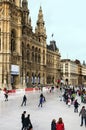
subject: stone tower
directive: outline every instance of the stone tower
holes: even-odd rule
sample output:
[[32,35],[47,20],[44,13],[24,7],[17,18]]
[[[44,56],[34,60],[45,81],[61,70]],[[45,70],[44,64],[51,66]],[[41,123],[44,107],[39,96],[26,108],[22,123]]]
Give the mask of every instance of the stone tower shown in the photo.
[[41,76],[44,83],[46,83],[46,38],[47,40],[46,32],[45,23],[43,17],[42,8],[41,5],[39,10],[37,24],[35,29],[35,33],[42,47],[41,48]]

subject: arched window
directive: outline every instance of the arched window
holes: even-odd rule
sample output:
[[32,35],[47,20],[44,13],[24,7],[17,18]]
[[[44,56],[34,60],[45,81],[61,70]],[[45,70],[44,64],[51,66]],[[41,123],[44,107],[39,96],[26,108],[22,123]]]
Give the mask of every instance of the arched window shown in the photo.
[[32,52],[32,60],[34,63],[34,52]]
[[35,62],[37,62],[37,52],[35,55]]
[[45,64],[45,50],[43,50],[43,64]]
[[32,46],[32,60],[34,63],[34,46]]
[[30,54],[28,49],[27,51],[27,61],[31,60],[30,59]]
[[24,43],[22,43],[22,61],[24,58]]
[[14,29],[11,31],[11,52],[17,51],[16,50],[16,41],[15,43],[16,39],[16,33]]
[[30,47],[28,43],[27,45],[27,61],[31,60],[30,59]]
[[41,61],[41,58],[39,53],[38,58],[38,63],[42,62]]
[[36,46],[35,51],[35,61],[37,64],[38,60],[38,48]]

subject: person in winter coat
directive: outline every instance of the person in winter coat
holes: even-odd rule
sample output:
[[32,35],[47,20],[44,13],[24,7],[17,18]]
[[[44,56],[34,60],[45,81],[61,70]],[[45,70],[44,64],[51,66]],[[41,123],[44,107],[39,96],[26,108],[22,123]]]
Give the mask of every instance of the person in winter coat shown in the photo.
[[79,126],[83,126],[83,121],[85,121],[85,128],[86,126],[86,111],[85,106],[82,106],[82,107],[79,113],[79,117],[81,114],[81,125]]
[[21,130],[24,130],[25,126],[25,117],[26,111],[24,111],[21,116],[22,128]]
[[27,98],[25,94],[23,97],[23,100],[21,106],[24,106],[22,105],[26,106],[26,104]]
[[6,91],[4,95],[5,95],[5,101],[8,101],[8,91]]
[[41,108],[43,103],[43,99],[44,97],[42,93],[41,92],[39,103],[38,108],[41,104]]
[[71,98],[68,98],[68,107],[72,106],[71,105]]
[[26,130],[32,130],[33,127],[30,119],[30,115],[29,113],[25,119],[25,126]]
[[77,112],[78,114],[78,108],[80,104],[78,103],[77,98],[74,103],[74,112]]
[[61,117],[60,117],[57,123],[56,124],[56,130],[65,130],[63,121]]
[[56,130],[56,120],[54,118],[51,123],[51,130]]

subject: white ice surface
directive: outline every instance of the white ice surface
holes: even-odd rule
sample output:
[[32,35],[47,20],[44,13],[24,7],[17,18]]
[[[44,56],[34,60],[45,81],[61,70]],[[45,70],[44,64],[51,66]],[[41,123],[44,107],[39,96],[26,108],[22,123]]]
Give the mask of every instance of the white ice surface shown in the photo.
[[[22,127],[21,120],[21,115],[24,110],[26,110],[28,115],[29,113],[30,115],[31,121],[33,125],[33,130],[51,130],[51,122],[54,117],[57,121],[59,117],[62,117],[65,125],[65,130],[86,130],[86,127],[83,125],[84,126],[80,127],[80,120],[79,113],[74,113],[74,109],[73,105],[69,107],[62,101],[60,101],[60,94],[59,90],[52,93],[51,93],[44,91],[43,93],[46,98],[46,102],[44,103],[42,108],[40,107],[38,107],[39,100],[39,96],[41,92],[28,92],[26,93],[27,99],[27,105],[22,107],[21,106],[22,98],[24,94],[25,93],[10,94],[9,97],[9,101],[6,102],[5,103],[3,94],[0,94],[0,130],[21,130],[21,125]],[[77,98],[80,104],[79,108],[79,112],[81,108],[84,104],[86,107],[86,104],[81,103],[80,101],[80,97],[77,96]]]

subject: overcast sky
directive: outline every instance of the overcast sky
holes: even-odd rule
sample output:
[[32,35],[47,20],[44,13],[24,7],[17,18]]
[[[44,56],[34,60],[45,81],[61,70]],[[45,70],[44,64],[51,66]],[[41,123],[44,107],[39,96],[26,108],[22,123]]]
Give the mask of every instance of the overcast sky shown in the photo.
[[31,21],[32,19],[33,32],[34,30],[38,16],[38,12],[41,4],[42,8],[42,9],[44,17],[45,24],[47,35],[47,44],[49,44],[49,42],[52,38],[51,36],[53,32],[54,35],[53,38],[56,41],[57,47],[58,47],[61,54],[61,58],[63,59],[68,58],[72,60],[73,60],[77,59],[81,61],[82,64],[83,60],[85,60],[86,62],[86,0],[28,0],[28,6],[30,11]]

